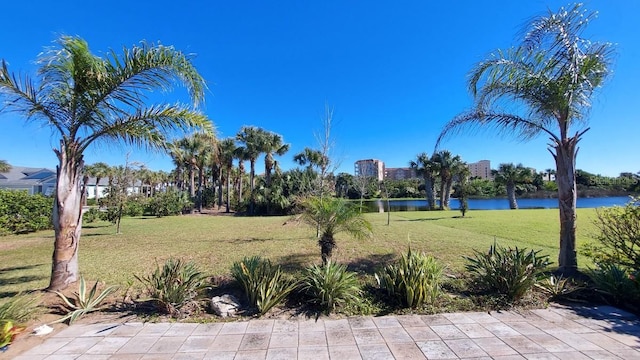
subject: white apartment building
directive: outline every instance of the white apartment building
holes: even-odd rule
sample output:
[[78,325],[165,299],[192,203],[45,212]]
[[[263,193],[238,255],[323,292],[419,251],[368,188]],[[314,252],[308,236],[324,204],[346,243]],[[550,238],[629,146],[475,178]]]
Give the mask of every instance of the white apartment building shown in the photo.
[[374,159],[357,160],[354,165],[354,175],[357,176],[373,177],[380,181],[384,180],[385,171],[384,162],[380,160]]
[[477,177],[483,179],[493,179],[491,172],[491,166],[489,160],[481,160],[474,163],[469,163],[468,166],[472,177]]

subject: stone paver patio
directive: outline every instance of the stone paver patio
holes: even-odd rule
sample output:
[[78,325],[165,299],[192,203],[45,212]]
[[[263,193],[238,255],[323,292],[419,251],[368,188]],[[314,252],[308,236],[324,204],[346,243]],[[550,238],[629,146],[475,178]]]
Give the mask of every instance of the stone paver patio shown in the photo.
[[236,322],[199,324],[181,323],[108,323],[75,325],[53,334],[41,344],[16,356],[15,360],[38,360],[79,359],[84,360],[123,359],[235,359],[311,359],[503,359],[640,359],[640,320],[635,316],[612,307],[570,307],[554,305],[547,309],[518,312],[496,312],[454,313],[434,315],[410,315],[375,317],[356,317],[344,319],[294,320],[255,320]]

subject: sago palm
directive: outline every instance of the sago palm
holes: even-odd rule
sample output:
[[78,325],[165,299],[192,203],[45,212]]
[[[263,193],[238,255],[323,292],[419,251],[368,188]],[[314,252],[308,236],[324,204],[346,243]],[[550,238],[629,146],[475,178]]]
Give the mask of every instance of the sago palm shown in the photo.
[[302,215],[302,220],[315,229],[317,229],[320,237],[318,242],[321,249],[321,255],[323,263],[326,264],[331,258],[333,250],[336,246],[335,235],[342,232],[346,232],[355,238],[367,238],[371,233],[372,227],[368,220],[364,217],[359,208],[344,199],[329,197],[310,197],[303,202],[304,209]]
[[[488,59],[477,64],[470,73],[469,88],[475,99],[475,109],[458,116],[445,125],[438,139],[438,144],[445,136],[471,126],[489,127],[498,132],[513,134],[525,141],[543,134],[549,138],[549,150],[555,160],[559,202],[560,222],[560,239],[559,268],[561,272],[571,273],[577,271],[576,238],[576,171],[575,167],[579,141],[588,129],[584,127],[591,104],[591,98],[610,73],[609,69],[612,58],[612,44],[592,42],[582,37],[582,33],[595,14],[584,11],[581,4],[577,4],[568,9],[562,8],[556,13],[550,11],[547,15],[534,18],[527,28],[521,45],[506,51],[497,51]],[[505,112],[501,110],[500,104],[508,104],[521,112]]]
[[85,191],[81,186],[84,163],[83,154],[88,147],[98,140],[126,143],[160,149],[166,142],[166,135],[175,131],[198,127],[211,129],[211,123],[205,116],[188,106],[163,104],[147,105],[147,95],[156,90],[167,90],[177,83],[185,86],[195,107],[202,99],[205,86],[204,80],[191,63],[189,56],[171,47],[145,44],[123,49],[121,55],[111,50],[102,58],[91,53],[87,43],[79,37],[61,36],[56,46],[45,51],[38,60],[37,78],[13,74],[3,59],[0,71],[0,96],[5,100],[2,109],[24,115],[27,120],[41,122],[55,130],[59,137],[59,146],[54,151],[58,158],[57,179],[53,211],[55,238],[50,290],[61,290],[78,279],[78,244],[81,232],[82,214],[81,202]]

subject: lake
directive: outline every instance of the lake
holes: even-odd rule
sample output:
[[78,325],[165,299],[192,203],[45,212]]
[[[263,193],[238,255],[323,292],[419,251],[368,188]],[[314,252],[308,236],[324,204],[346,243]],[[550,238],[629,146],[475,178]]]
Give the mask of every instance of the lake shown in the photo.
[[[607,197],[577,198],[577,208],[591,208],[608,207],[618,205],[623,205],[629,202],[630,198],[625,196],[623,197]],[[499,198],[495,199],[472,199],[468,200],[469,210],[498,210],[509,209],[509,204],[507,198]],[[409,200],[390,200],[391,211],[419,211],[427,209],[425,199],[413,199]],[[558,199],[517,199],[518,205],[520,209],[545,209],[558,208]],[[368,212],[383,212],[386,207],[386,200],[365,201],[364,206]],[[453,211],[459,208],[459,200],[452,198],[450,202],[450,207]]]

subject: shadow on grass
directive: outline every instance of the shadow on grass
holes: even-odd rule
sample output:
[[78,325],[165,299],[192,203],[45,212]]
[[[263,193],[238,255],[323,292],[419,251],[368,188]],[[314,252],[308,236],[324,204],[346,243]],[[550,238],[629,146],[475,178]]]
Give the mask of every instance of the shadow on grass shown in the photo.
[[423,221],[434,221],[452,218],[453,218],[457,217],[455,216],[451,217],[446,217],[428,218],[409,219],[397,220],[400,221],[406,221],[410,222]]
[[396,254],[392,253],[386,254],[376,254],[363,258],[358,258],[351,261],[346,264],[349,270],[364,274],[373,275],[376,271],[385,266],[389,264],[396,258]]
[[26,283],[45,279],[45,277],[43,276],[25,275],[24,276],[20,276],[5,278],[0,279],[0,286],[13,285]]
[[[113,224],[109,224],[111,223],[107,224],[83,224],[82,227],[86,229],[92,229],[108,227],[113,226]],[[84,233],[82,236],[86,236]]]
[[21,266],[17,266],[4,268],[0,268],[0,278],[5,274],[8,272],[14,271],[18,271],[34,269],[41,266],[45,266],[49,264],[41,264],[27,265]]
[[299,271],[305,268],[311,264],[320,260],[320,255],[318,251],[318,254],[311,254],[305,253],[291,254],[277,258],[274,263],[281,265],[283,270],[288,271]]

